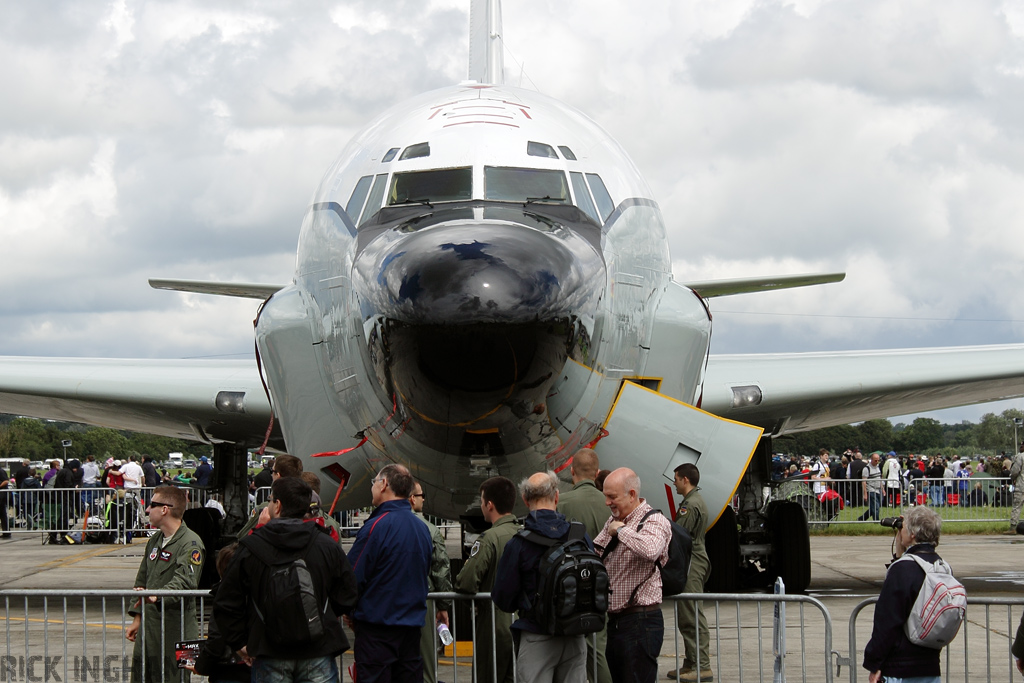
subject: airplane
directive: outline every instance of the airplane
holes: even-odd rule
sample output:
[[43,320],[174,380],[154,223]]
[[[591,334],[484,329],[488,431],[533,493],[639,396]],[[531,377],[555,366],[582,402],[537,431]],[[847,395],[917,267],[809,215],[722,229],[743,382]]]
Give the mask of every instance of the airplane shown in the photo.
[[672,274],[666,229],[659,205],[628,154],[588,116],[544,94],[504,84],[499,0],[471,0],[469,79],[399,104],[368,122],[327,171],[306,209],[299,232],[294,279],[284,284],[150,280],[153,288],[258,299],[255,360],[152,360],[0,357],[0,412],[82,422],[212,443],[230,526],[244,521],[247,449],[265,446],[298,456],[324,479],[323,498],[343,510],[370,504],[370,479],[387,462],[404,463],[424,486],[427,512],[473,525],[480,482],[499,473],[515,481],[547,467],[567,479],[573,453],[590,444],[606,469],[630,466],[642,479],[644,497],[671,515],[679,501],[671,484],[675,467],[687,461],[700,466],[702,492],[715,521],[708,538],[715,590],[732,590],[749,574],[763,580],[782,575],[789,591],[802,591],[811,579],[806,512],[797,504],[768,496],[773,438],[831,425],[1024,395],[1024,345],[791,354],[712,355],[712,300],[737,294],[838,283],[842,272],[679,283]]

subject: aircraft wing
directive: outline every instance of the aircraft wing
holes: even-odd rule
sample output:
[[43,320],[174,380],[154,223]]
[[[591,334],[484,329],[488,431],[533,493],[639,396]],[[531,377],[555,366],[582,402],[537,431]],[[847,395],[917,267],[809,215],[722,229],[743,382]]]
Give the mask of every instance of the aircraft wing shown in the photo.
[[[272,414],[254,360],[173,360],[0,357],[0,412],[17,415],[79,422],[191,440],[243,442],[253,446],[262,443]],[[271,435],[271,446],[283,447],[280,430]]]
[[716,415],[762,427],[767,434],[777,435],[872,419],[1024,396],[1024,344],[986,346],[784,354],[711,356],[708,363],[701,407]]

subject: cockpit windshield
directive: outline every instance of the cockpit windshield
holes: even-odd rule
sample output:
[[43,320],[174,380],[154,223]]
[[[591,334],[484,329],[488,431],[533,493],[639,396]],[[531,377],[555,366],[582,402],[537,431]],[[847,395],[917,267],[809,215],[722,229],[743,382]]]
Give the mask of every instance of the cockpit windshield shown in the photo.
[[490,200],[522,202],[533,201],[566,204],[570,203],[570,198],[567,181],[563,171],[523,168],[497,167],[484,167],[485,198]]
[[468,167],[394,173],[388,198],[388,205],[397,205],[411,203],[429,203],[468,200],[472,198],[472,169]]

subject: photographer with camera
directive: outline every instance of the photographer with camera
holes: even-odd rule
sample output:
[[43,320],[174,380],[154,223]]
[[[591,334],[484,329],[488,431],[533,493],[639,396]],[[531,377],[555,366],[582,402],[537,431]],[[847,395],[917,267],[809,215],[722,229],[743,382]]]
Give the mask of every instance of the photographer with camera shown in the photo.
[[916,644],[912,639],[917,637],[912,619],[919,593],[926,580],[926,572],[943,572],[952,579],[947,566],[934,550],[940,539],[942,519],[926,506],[916,506],[906,510],[903,517],[882,519],[882,524],[897,529],[894,544],[894,560],[889,566],[875,610],[872,634],[864,653],[863,666],[870,672],[869,683],[878,683],[884,677],[886,681],[906,679],[939,683],[941,679],[939,652],[951,636],[941,643]]

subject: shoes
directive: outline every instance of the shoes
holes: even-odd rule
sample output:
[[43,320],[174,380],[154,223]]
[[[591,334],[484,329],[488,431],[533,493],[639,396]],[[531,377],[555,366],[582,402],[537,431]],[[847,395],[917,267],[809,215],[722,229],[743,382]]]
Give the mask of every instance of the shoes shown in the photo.
[[1002,532],[1002,535],[1010,535],[1014,536],[1018,534],[1017,533],[1016,529],[1012,528],[1010,529]]
[[701,669],[698,677],[698,672],[694,669],[681,673],[678,679],[681,683],[708,683],[714,681],[714,676],[711,668]]
[[679,676],[692,671],[694,667],[685,665],[677,670],[671,670],[668,672],[666,677],[670,680],[678,680]]

